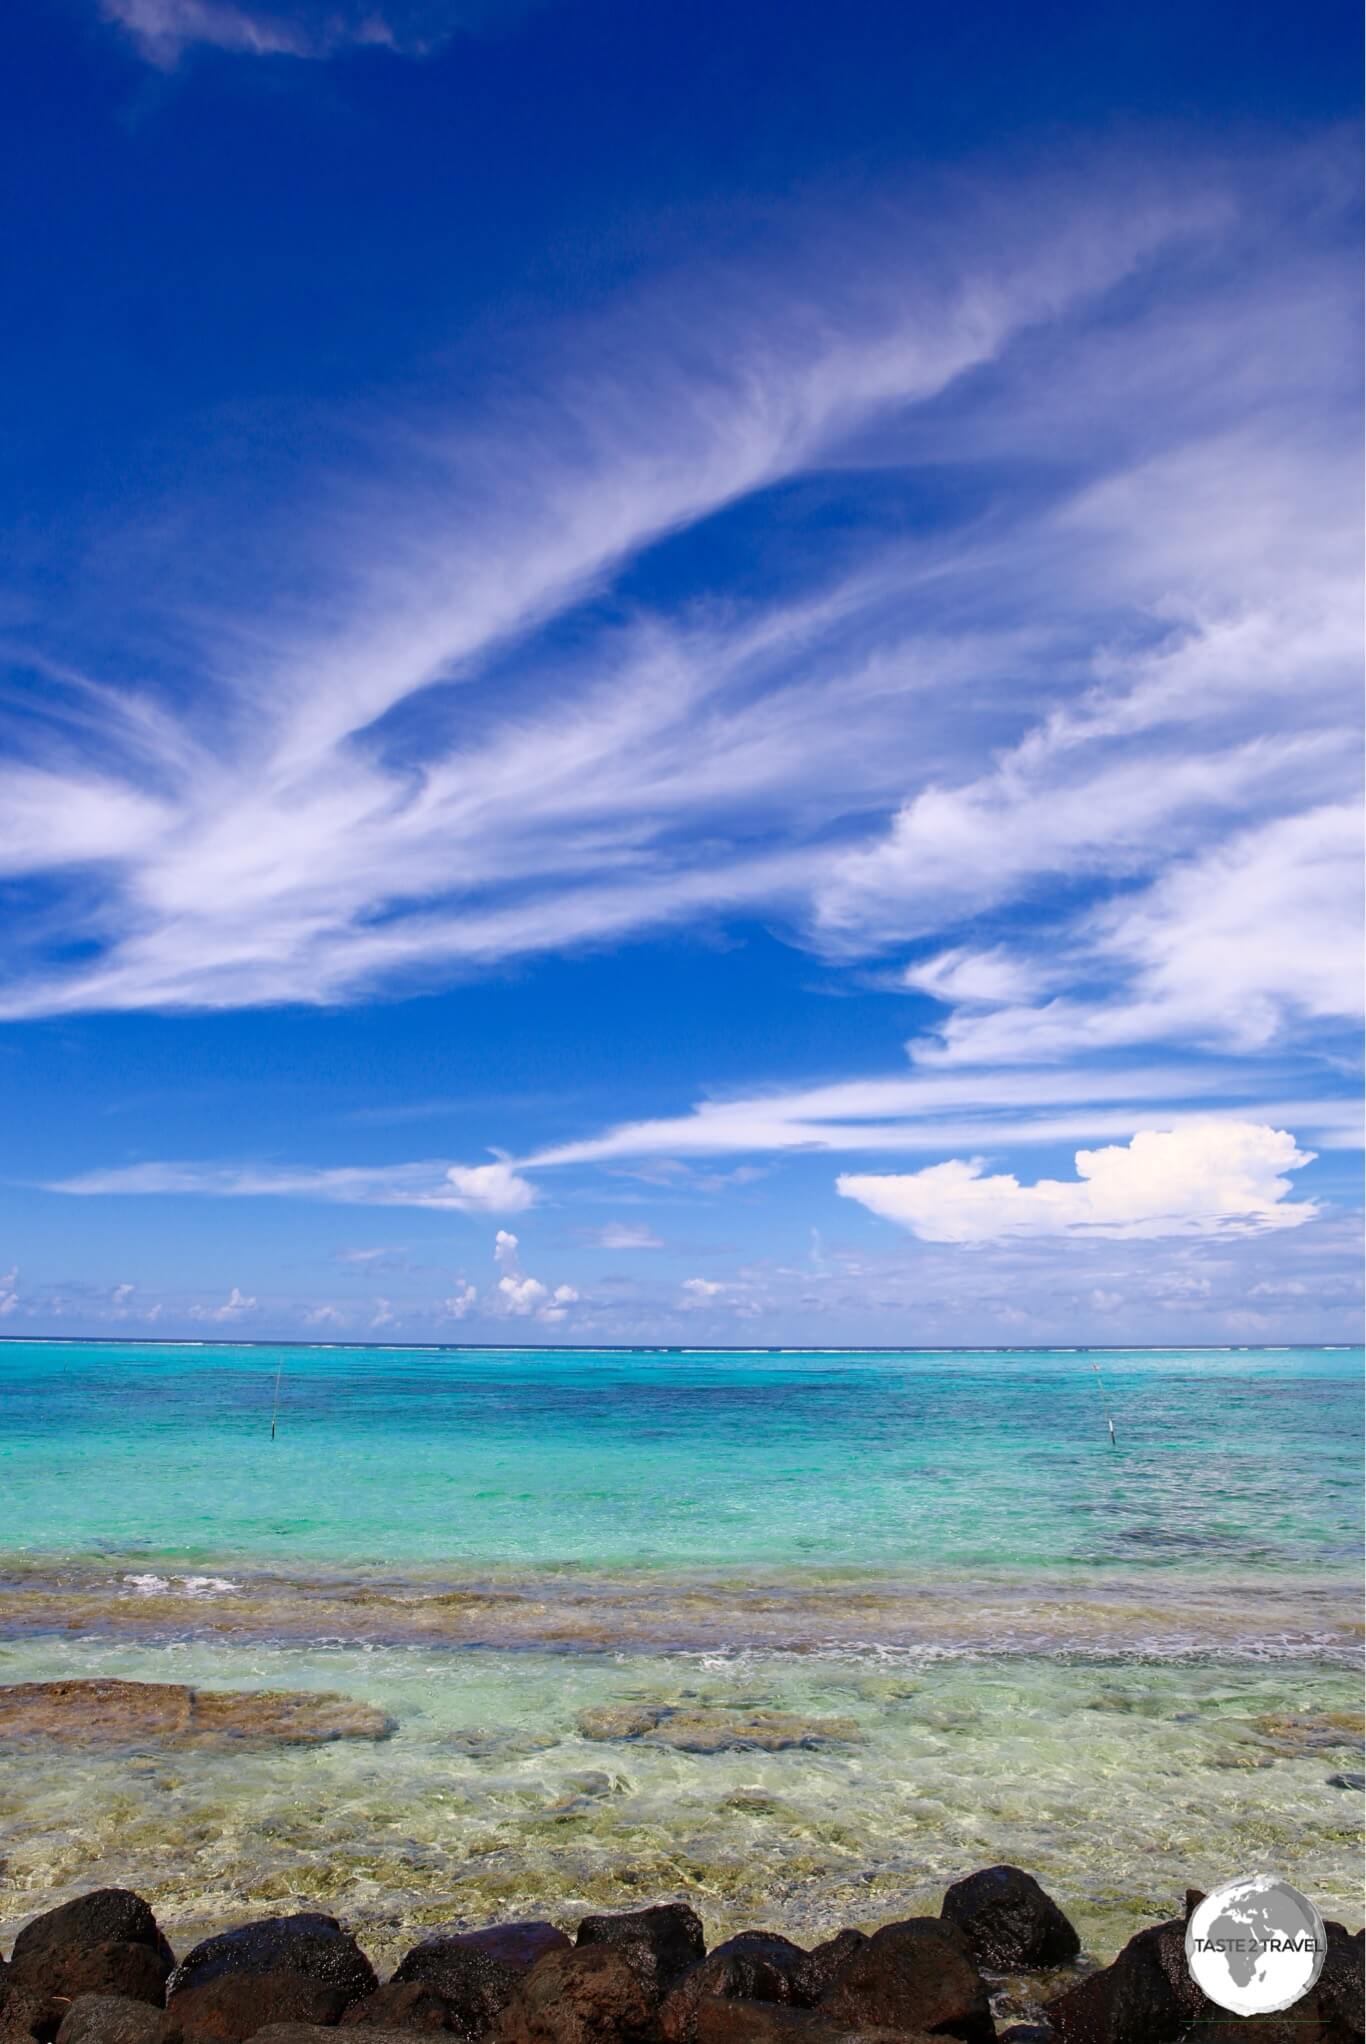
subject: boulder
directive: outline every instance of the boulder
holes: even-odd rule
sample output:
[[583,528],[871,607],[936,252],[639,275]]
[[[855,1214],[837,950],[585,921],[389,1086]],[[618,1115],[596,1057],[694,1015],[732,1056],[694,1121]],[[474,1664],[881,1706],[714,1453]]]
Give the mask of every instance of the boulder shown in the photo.
[[492,1958],[518,1971],[526,1971],[550,1951],[572,1949],[572,1942],[565,1932],[546,1921],[530,1920],[494,1925],[453,1934],[457,1942],[486,1953]]
[[448,2026],[469,2041],[483,2037],[500,2011],[508,2004],[524,1977],[524,1969],[515,1968],[457,1937],[433,1937],[407,1952],[392,1976],[391,1987],[419,1984],[438,1993],[448,2009]]
[[821,2001],[841,1967],[852,1952],[869,1942],[867,1934],[852,1928],[841,1930],[832,1938],[819,1944],[805,1954],[796,1971],[799,2001],[813,2006]]
[[1034,1877],[1014,1866],[998,1865],[974,1873],[948,1887],[941,1909],[941,1918],[959,1926],[978,1964],[998,1969],[1055,1966],[1074,1960],[1080,1949],[1080,1937],[1057,1904],[1048,1896]]
[[111,1994],[160,2006],[175,1959],[148,1903],[131,1891],[108,1887],[85,1894],[34,1919],[16,1937],[9,1969],[11,1985],[56,1995]]
[[167,2007],[168,2044],[241,2044],[267,2025],[293,2023],[327,2027],[337,2024],[351,1997],[345,1986],[327,1983],[302,1972],[282,1968],[267,1972],[220,1972],[174,1993]]
[[57,2044],[164,2044],[167,2020],[163,2011],[145,2001],[114,1995],[87,1993],[76,1997],[71,2003],[57,2033]]
[[698,2005],[697,2044],[943,2044],[923,2031],[851,2028],[830,2020],[821,2012],[763,2002],[715,1998]]
[[402,1983],[391,1982],[377,1989],[375,1993],[351,2004],[342,2015],[340,2026],[408,2030],[447,2030],[454,2027],[450,2007],[443,1995],[422,1981],[414,1980]]
[[37,1990],[9,1985],[0,1998],[0,2044],[31,2044],[31,2040],[38,2040],[38,2044],[52,2044],[70,2005],[66,1998],[50,1996]]
[[629,1946],[593,1943],[546,1955],[520,1980],[516,1994],[497,2018],[492,2033],[494,2044],[642,2044],[649,2030],[654,2003]]
[[[338,2044],[337,2034],[334,2028],[300,2022],[282,2022],[265,2026],[257,2032],[252,2044],[258,2039],[264,2044]],[[413,2032],[402,2028],[391,2029],[377,2027],[366,2030],[365,2044],[413,2044]]]
[[796,1944],[776,1934],[748,1931],[725,1942],[679,1977],[657,2010],[657,2027],[666,2044],[694,2044],[698,2005],[705,1999],[754,2000],[796,2006],[806,2000],[797,1984],[797,1971],[806,1954]]
[[1219,2013],[1193,1982],[1185,1957],[1185,1919],[1174,1919],[1136,1934],[1109,1967],[1088,1976],[1048,2003],[1044,2015],[1063,2044],[1169,2044],[1194,2023],[1204,2024]]
[[962,1931],[938,1919],[922,1918],[883,1926],[864,1943],[853,1948],[838,1969],[819,2006],[823,2016],[851,2028],[921,2031],[961,2038],[965,2044],[994,2044],[995,2032],[986,1987]]
[[685,1971],[705,1956],[705,1938],[700,1920],[689,1904],[669,1903],[627,1913],[585,1917],[577,1928],[576,1949],[605,1945],[620,1949],[630,1958],[652,2003],[658,2003]]
[[174,1999],[223,1975],[265,1976],[282,1973],[298,1974],[315,1983],[345,1991],[343,2005],[373,1993],[379,1984],[374,1970],[352,1936],[332,1916],[317,1912],[302,1912],[292,1916],[262,1919],[210,1938],[195,1946],[175,1969],[167,1983],[168,1997]]
[[206,1692],[186,1685],[97,1679],[0,1685],[0,1741],[81,1747],[231,1747],[241,1745],[314,1745],[344,1738],[385,1739],[397,1728],[395,1720],[372,1707],[335,1694],[303,1692]]

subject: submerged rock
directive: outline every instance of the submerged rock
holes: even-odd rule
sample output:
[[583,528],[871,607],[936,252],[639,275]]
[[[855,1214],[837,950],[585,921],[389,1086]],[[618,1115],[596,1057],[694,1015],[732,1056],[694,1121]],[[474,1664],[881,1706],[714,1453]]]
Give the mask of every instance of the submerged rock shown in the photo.
[[791,1713],[763,1708],[747,1710],[708,1706],[683,1708],[668,1706],[621,1705],[599,1707],[582,1712],[575,1722],[581,1735],[593,1741],[642,1740],[687,1752],[702,1753],[751,1749],[769,1751],[857,1742],[863,1736],[854,1720],[807,1718]]
[[702,1923],[689,1904],[671,1903],[619,1914],[588,1916],[581,1921],[577,1934],[577,1949],[605,1945],[620,1948],[633,1963],[652,2001],[657,2003],[689,1968],[706,1955]]
[[116,1995],[160,2007],[175,1959],[149,1905],[140,1896],[124,1889],[106,1888],[89,1892],[34,1919],[16,1936],[8,1974],[12,1986],[68,1997],[92,1994]]
[[396,1729],[396,1721],[373,1707],[331,1693],[205,1691],[187,1685],[94,1679],[0,1685],[0,1741],[33,1741],[78,1746],[138,1746],[207,1747],[255,1743],[295,1745],[326,1743],[345,1738],[385,1739]]
[[193,1948],[176,1968],[166,1986],[172,2003],[188,1992],[226,1975],[266,1976],[295,1975],[344,1993],[343,2005],[373,1993],[379,1985],[372,1966],[352,1936],[331,1916],[317,1912],[302,1912],[291,1916],[262,1919],[208,1939]]
[[848,1953],[819,2004],[821,2014],[850,2028],[932,2032],[965,2040],[965,2044],[993,2044],[996,2035],[985,1985],[966,1940],[956,1926],[930,1917],[886,1925]]
[[495,2044],[642,2044],[649,2030],[654,2003],[626,1947],[592,1943],[545,1956],[524,1976],[512,2001],[502,2010],[491,2033]]
[[1342,1772],[1328,1778],[1328,1786],[1360,1792],[1366,1791],[1366,1773],[1354,1772]]
[[941,1918],[960,1927],[977,1962],[996,1969],[1057,1966],[1077,1957],[1081,1942],[1074,1927],[1033,1876],[1013,1866],[1001,1865],[981,1870],[949,1886],[941,1908]]

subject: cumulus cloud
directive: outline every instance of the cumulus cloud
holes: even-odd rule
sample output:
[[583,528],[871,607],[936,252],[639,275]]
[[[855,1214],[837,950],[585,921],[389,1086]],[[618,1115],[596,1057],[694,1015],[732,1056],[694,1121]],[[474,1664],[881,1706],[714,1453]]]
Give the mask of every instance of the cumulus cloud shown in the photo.
[[1022,1236],[1102,1235],[1112,1237],[1234,1234],[1293,1227],[1312,1219],[1319,1210],[1314,1201],[1287,1202],[1292,1183],[1284,1174],[1313,1161],[1289,1133],[1260,1124],[1210,1121],[1167,1131],[1142,1130],[1127,1144],[1076,1153],[1076,1180],[1043,1180],[1024,1185],[1012,1174],[986,1175],[981,1160],[953,1160],[906,1175],[841,1174],[836,1182],[838,1192],[932,1243],[981,1244]]
[[12,1267],[8,1272],[0,1276],[0,1317],[8,1316],[18,1308],[20,1296],[18,1287],[19,1275],[18,1267]]
[[238,1286],[234,1285],[226,1301],[216,1306],[197,1304],[188,1309],[191,1319],[220,1323],[232,1322],[254,1311],[257,1305],[256,1297],[244,1295]]
[[700,1277],[693,1277],[683,1281],[681,1290],[688,1299],[701,1302],[715,1298],[723,1294],[726,1288],[721,1282]]
[[475,1307],[477,1302],[477,1288],[467,1280],[461,1278],[456,1280],[453,1291],[441,1304],[441,1317],[462,1321]]
[[451,1166],[446,1173],[446,1179],[452,1190],[451,1204],[466,1212],[520,1212],[534,1204],[537,1196],[535,1187],[516,1172],[507,1161],[500,1161],[478,1166]]
[[495,1239],[494,1260],[503,1273],[496,1282],[491,1299],[492,1310],[515,1317],[533,1316],[548,1325],[564,1321],[570,1307],[579,1301],[579,1293],[572,1285],[560,1284],[553,1288],[535,1277],[523,1273],[519,1267],[519,1239],[509,1231],[499,1230]]
[[343,1325],[345,1316],[337,1306],[327,1301],[313,1307],[304,1314],[304,1324],[309,1327],[339,1327]]

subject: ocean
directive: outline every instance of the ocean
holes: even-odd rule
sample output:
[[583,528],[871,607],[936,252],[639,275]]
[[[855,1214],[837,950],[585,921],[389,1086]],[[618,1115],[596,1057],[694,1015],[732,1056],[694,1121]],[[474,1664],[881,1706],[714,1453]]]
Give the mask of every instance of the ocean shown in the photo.
[[1040,1875],[1099,1954],[1179,1904],[1182,1889],[1269,1867],[1306,1889],[1327,1913],[1359,1925],[1360,1796],[1333,1779],[1361,1767],[1362,1351],[1341,1350],[874,1352],[620,1351],[0,1343],[0,1682],[114,1676],[235,1688],[338,1692],[393,1716],[392,1739],[308,1747],[60,1751],[0,1746],[0,1929],[93,1884],[129,1885],[148,1895],[175,1942],[255,1912],[322,1906],[352,1922],[380,1958],[426,1927],[687,1896],[717,1935],[763,1922],[800,1938],[937,1905],[943,1884],[975,1866],[1006,1859]]

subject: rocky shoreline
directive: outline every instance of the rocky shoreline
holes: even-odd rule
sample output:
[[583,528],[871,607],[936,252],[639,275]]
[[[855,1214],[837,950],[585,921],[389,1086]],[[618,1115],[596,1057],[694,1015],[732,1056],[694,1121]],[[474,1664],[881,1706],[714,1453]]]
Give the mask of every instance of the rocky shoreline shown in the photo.
[[410,1949],[384,1983],[355,1938],[332,1916],[314,1912],[256,1920],[202,1941],[177,1960],[147,1901],[127,1889],[100,1888],[34,1918],[18,1934],[9,1961],[0,1961],[0,2044],[338,2044],[335,2031],[362,2030],[354,2044],[441,2044],[440,2032],[461,2044],[930,2044],[945,2037],[966,2044],[1284,2044],[1361,2044],[1364,1935],[1330,1922],[1328,1953],[1318,1985],[1284,2015],[1238,2020],[1209,2003],[1192,1982],[1184,1958],[1185,1919],[1201,1897],[1189,1890],[1184,1915],[1140,1931],[1106,1968],[1085,1965],[1077,1933],[1062,1909],[1025,1870],[994,1865],[950,1885],[938,1914],[889,1923],[870,1934],[849,1928],[807,1950],[777,1931],[748,1930],[707,1951],[701,1919],[683,1901],[582,1918],[573,1934],[543,1919],[437,1932]]

